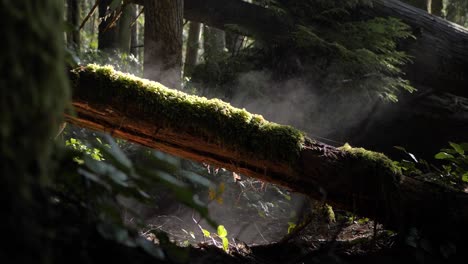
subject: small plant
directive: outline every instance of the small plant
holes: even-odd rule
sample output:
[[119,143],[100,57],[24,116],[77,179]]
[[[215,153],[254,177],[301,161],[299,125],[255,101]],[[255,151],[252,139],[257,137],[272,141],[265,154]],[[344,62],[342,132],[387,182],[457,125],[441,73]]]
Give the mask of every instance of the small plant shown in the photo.
[[228,232],[227,231],[223,225],[219,225],[217,228],[217,234],[213,234],[208,231],[208,230],[201,228],[203,235],[207,238],[211,238],[212,241],[214,245],[218,246],[219,244],[220,243],[215,240],[214,236],[217,236],[220,240],[221,238],[221,244],[224,251],[228,252],[229,246],[229,242],[227,236]]
[[457,143],[449,142],[450,147],[441,149],[440,152],[433,157],[440,162],[439,166],[430,163],[423,159],[419,159],[413,154],[409,152],[403,147],[394,147],[407,154],[411,158],[408,160],[404,160],[394,163],[407,175],[433,182],[441,184],[445,186],[460,190],[464,190],[468,185],[468,143]]

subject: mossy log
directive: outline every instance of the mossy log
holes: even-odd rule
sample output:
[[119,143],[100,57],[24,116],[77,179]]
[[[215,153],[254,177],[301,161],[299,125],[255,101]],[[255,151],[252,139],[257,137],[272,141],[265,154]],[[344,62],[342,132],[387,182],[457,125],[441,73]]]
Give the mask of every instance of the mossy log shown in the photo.
[[262,116],[251,114],[244,110],[235,108],[217,99],[210,100],[166,88],[160,84],[118,72],[107,66],[90,65],[74,69],[71,73],[73,88],[73,104],[77,115],[67,115],[67,121],[83,127],[108,132],[115,136],[191,160],[208,163],[272,183],[278,184],[318,199],[324,199],[333,206],[375,219],[388,227],[401,231],[414,227],[427,233],[443,235],[453,240],[461,238],[460,234],[468,234],[468,195],[450,190],[434,184],[417,180],[403,175],[398,167],[385,155],[360,148],[352,148],[348,144],[338,149],[308,138],[301,132],[293,128],[266,121]]
[[[371,115],[365,112],[358,115],[369,116],[354,128],[341,130],[336,130],[333,134],[321,135],[339,141],[344,141],[397,155],[392,146],[402,144],[424,158],[431,156],[448,141],[468,141],[467,124],[466,117],[461,120],[456,116],[467,116],[466,101],[468,94],[468,52],[466,48],[468,41],[468,29],[462,27],[397,0],[373,0],[373,7],[360,7],[355,11],[359,17],[396,17],[411,26],[415,39],[408,39],[399,44],[400,48],[412,57],[412,62],[404,67],[405,76],[418,91],[412,94],[403,93],[399,95],[399,103],[390,105],[379,103]],[[240,0],[184,0],[184,17],[189,20],[200,22],[210,26],[229,30],[234,25],[245,34],[255,36],[256,40],[272,44],[275,39],[290,35],[296,28],[294,20],[281,15],[274,8],[270,9]],[[137,3],[142,4],[142,0],[132,0]],[[354,119],[345,124],[354,123]]]

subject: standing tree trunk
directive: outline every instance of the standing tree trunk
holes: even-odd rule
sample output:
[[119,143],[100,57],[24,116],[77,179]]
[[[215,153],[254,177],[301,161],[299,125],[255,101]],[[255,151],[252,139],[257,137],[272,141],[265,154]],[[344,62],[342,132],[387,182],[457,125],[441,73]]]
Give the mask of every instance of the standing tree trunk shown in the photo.
[[207,26],[205,25],[203,29],[204,47],[204,55],[205,61],[210,62],[215,62],[219,60],[223,57],[225,45],[225,35],[224,31],[216,28]]
[[145,78],[157,81],[170,87],[180,88],[181,84],[182,43],[183,25],[183,0],[144,0],[145,5],[144,54],[144,74]]
[[2,73],[0,84],[0,118],[1,122],[0,137],[0,198],[3,213],[0,219],[0,232],[6,241],[0,249],[0,263],[50,263],[50,240],[53,234],[43,226],[48,211],[44,201],[42,191],[52,169],[51,156],[53,150],[51,142],[57,131],[59,123],[62,119],[65,106],[69,99],[69,92],[64,69],[64,61],[63,34],[60,29],[63,19],[63,1],[43,0],[39,1],[0,1],[0,16],[3,20],[0,33],[3,38],[2,52],[0,56],[0,69]]
[[443,4],[443,0],[428,0],[428,9],[431,14],[441,17],[442,16]]
[[138,44],[138,25],[137,18],[139,10],[136,5],[132,5],[133,9],[131,17],[131,20],[133,24],[131,26],[130,48],[130,53],[137,58],[138,56],[138,52],[137,48]]
[[108,6],[111,4],[112,0],[101,0],[99,3],[99,17],[100,21],[98,29],[99,29],[98,36],[98,49],[102,51],[110,51],[119,48],[118,33],[119,33],[118,24],[112,25],[111,24],[114,20],[114,14],[109,12]]
[[126,53],[130,53],[131,45],[132,28],[131,23],[133,22],[133,18],[135,13],[135,8],[134,4],[127,4],[122,7],[122,13],[119,19],[119,32],[118,36],[119,48],[120,51]]
[[80,8],[77,0],[67,0],[67,20],[68,24],[73,28],[71,30],[67,31],[67,46],[70,48],[74,49],[79,50],[80,46],[80,33],[78,29],[79,28],[80,18]]
[[198,58],[199,43],[201,27],[201,24],[197,22],[190,22],[189,26],[188,37],[186,47],[186,51],[184,69],[184,75],[187,76],[191,76],[194,67],[196,66]]

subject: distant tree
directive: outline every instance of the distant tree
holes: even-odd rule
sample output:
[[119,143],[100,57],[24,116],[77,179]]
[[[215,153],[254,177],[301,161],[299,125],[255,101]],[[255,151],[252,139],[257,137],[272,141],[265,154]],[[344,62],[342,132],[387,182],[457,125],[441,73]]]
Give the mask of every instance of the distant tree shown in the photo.
[[138,27],[137,18],[139,11],[137,10],[139,10],[136,5],[132,5],[133,10],[132,11],[131,22],[132,20],[131,28],[130,47],[130,53],[134,55],[136,58],[138,55],[138,47],[137,49],[138,43]]
[[464,0],[446,0],[444,10],[445,8],[445,15],[448,20],[459,24],[466,27],[468,26],[468,1]]
[[119,48],[119,43],[118,39],[119,29],[118,24],[115,18],[116,13],[110,10],[109,6],[113,0],[100,0],[98,9],[100,22],[99,24],[98,41],[98,49],[104,51],[108,51],[113,50]]
[[224,51],[226,45],[225,40],[225,32],[222,30],[217,28],[204,25],[203,30],[204,57],[205,61],[213,62],[219,60],[223,57]]
[[431,14],[438,16],[442,16],[442,12],[444,7],[443,0],[428,0],[429,4],[429,8],[428,8]]
[[197,64],[198,56],[198,52],[200,45],[200,38],[201,24],[197,22],[190,22],[189,24],[188,37],[186,46],[186,50],[184,68],[184,75],[186,76],[190,76],[194,66]]
[[181,86],[182,43],[183,23],[183,0],[144,0],[145,7],[144,58],[144,76],[146,78],[160,82],[170,87],[177,88]]
[[67,31],[67,43],[68,47],[78,49],[80,48],[80,33],[78,29],[80,21],[80,8],[79,4],[77,0],[67,0],[67,21],[70,28]]
[[439,16],[441,16],[443,7],[443,0],[403,0],[403,2],[405,2],[409,4],[424,10],[432,14]]
[[136,27],[131,25],[135,17],[135,11],[136,9],[134,4],[126,4],[122,6],[121,15],[119,19],[119,31],[118,35],[119,49],[122,52],[126,53],[130,53],[131,49],[131,45],[132,31]]

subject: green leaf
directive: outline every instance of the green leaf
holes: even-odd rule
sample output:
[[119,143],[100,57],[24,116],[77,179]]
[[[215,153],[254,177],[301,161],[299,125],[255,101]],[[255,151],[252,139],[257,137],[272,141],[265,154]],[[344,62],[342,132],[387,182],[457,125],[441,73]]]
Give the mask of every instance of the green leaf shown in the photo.
[[111,150],[107,150],[106,148],[102,148],[103,151],[110,156],[111,156],[116,163],[119,163],[114,165],[120,165],[117,167],[124,167],[122,168],[118,168],[123,171],[128,170],[133,167],[132,166],[132,162],[130,160],[123,152],[112,137],[108,135],[105,135],[105,138],[111,147]]
[[227,238],[225,237],[220,238],[222,239],[223,249],[227,252],[229,247],[229,243]]
[[436,154],[435,157],[437,159],[453,159],[454,157],[454,156],[445,152],[440,152]]
[[462,176],[462,181],[467,182],[468,182],[468,172],[465,172]]
[[466,143],[462,143],[460,144],[461,148],[465,151],[468,151],[468,143],[464,142]]
[[211,233],[207,230],[206,229],[202,229],[202,231],[204,236],[209,238],[210,236],[211,238]]
[[292,222],[288,222],[288,229],[287,233],[289,234],[296,228],[296,224]]
[[450,146],[459,154],[462,155],[464,154],[464,150],[462,146],[458,144],[451,142],[449,142]]
[[219,237],[224,238],[226,237],[228,233],[227,232],[227,231],[223,225],[219,225],[217,229],[217,233]]

